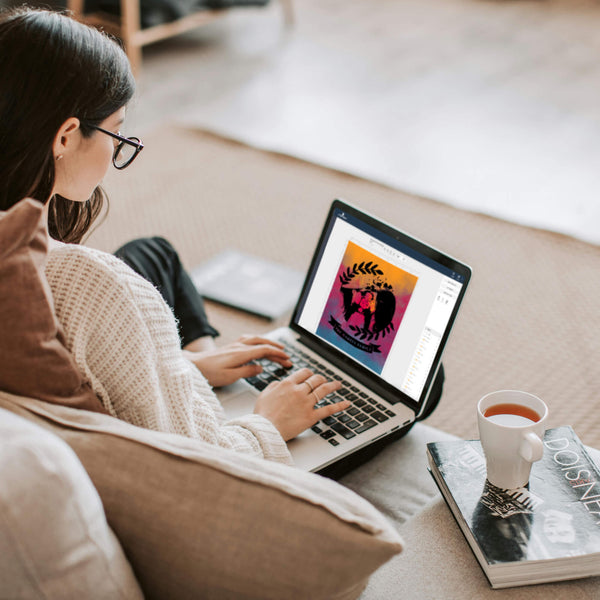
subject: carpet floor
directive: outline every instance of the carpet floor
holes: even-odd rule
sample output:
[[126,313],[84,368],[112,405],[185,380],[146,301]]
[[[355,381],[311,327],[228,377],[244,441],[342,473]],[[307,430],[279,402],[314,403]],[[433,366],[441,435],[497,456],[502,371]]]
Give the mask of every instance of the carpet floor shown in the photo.
[[[133,237],[162,234],[173,242],[188,268],[226,248],[236,248],[306,270],[329,206],[334,197],[342,198],[460,259],[473,267],[473,278],[443,357],[447,375],[443,400],[426,423],[462,437],[477,437],[475,409],[479,397],[496,389],[521,389],[540,395],[550,406],[549,426],[571,424],[585,444],[600,447],[600,412],[597,394],[600,387],[600,314],[596,306],[600,293],[600,247],[554,233],[524,227],[406,193],[287,156],[266,152],[199,131],[164,126],[145,137],[146,149],[131,168],[123,172],[111,171],[104,184],[112,203],[107,217],[86,243],[110,252]],[[226,342],[245,332],[263,332],[273,327],[273,323],[207,302],[208,314]]]

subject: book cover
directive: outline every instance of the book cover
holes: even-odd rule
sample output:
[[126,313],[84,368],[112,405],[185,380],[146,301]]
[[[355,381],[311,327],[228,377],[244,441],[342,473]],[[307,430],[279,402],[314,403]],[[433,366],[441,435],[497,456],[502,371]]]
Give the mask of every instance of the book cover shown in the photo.
[[199,292],[205,298],[272,320],[279,318],[294,307],[299,297],[305,274],[278,263],[235,250],[226,250],[189,271],[191,278]]
[[600,574],[600,471],[570,426],[549,429],[544,436],[544,455],[542,460],[533,464],[528,487],[512,490],[500,489],[487,482],[484,453],[478,440],[430,443],[427,449],[431,472],[435,479],[493,587],[506,587]]

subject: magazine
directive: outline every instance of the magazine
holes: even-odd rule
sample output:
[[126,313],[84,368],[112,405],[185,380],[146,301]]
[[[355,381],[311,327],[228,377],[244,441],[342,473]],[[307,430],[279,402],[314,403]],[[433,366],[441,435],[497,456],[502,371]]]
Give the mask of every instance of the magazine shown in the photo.
[[267,319],[274,320],[282,316],[293,308],[300,294],[305,274],[281,264],[256,256],[251,255],[235,250],[226,250],[194,268],[190,273],[193,282],[201,295],[208,299]]
[[486,469],[483,451],[478,440],[437,442],[426,445],[431,473],[493,588],[520,586],[600,575],[600,470],[570,426],[548,429],[544,438],[544,455],[542,460],[533,464],[528,485],[523,488],[508,490],[495,487],[486,480]]

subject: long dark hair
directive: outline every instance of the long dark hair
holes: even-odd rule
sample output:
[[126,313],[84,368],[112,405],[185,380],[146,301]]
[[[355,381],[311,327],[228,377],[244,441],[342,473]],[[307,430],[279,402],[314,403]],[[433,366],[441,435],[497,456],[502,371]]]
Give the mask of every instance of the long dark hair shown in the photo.
[[71,116],[80,119],[82,136],[89,137],[94,131],[91,126],[98,125],[128,103],[134,94],[135,84],[127,57],[117,43],[104,34],[57,12],[23,8],[0,12],[0,210],[6,210],[25,197],[31,197],[44,203],[49,202],[49,233],[57,240],[79,243],[101,211],[106,197],[99,186],[87,202],[73,202],[58,195],[51,196],[55,179],[54,158],[52,152],[53,141],[61,125]]

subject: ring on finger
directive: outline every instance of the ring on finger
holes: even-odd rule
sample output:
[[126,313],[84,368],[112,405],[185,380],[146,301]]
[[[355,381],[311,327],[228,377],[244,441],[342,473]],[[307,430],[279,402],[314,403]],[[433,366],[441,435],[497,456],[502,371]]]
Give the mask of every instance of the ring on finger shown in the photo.
[[313,389],[311,392],[315,399],[315,404],[318,404],[321,400],[317,395],[315,391]]
[[303,383],[307,384],[310,389],[310,392],[314,392],[314,388],[313,387],[307,378]]

